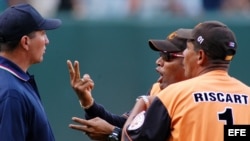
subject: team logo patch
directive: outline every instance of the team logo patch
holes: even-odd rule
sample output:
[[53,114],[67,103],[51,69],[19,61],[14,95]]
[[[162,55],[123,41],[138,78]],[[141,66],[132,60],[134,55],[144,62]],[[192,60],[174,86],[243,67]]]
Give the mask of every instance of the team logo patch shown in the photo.
[[204,40],[205,39],[201,36],[200,35],[197,39],[197,42],[199,42],[199,44],[203,44],[202,43]]
[[177,34],[178,33],[175,32],[171,33],[168,37],[169,41],[170,40],[174,39],[177,35]]
[[229,42],[229,46],[233,48],[235,47],[235,43],[233,42]]
[[132,121],[128,128],[128,130],[131,130],[129,131],[134,130],[135,130],[141,127],[144,122],[145,118],[145,111],[143,111],[137,115]]

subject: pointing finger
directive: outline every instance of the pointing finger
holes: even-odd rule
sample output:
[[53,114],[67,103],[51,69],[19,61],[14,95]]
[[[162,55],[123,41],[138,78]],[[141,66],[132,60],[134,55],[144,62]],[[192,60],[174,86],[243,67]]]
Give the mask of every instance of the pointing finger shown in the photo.
[[[71,61],[69,60],[67,60],[67,64],[69,72],[70,77],[70,81],[75,81],[74,80],[75,74],[75,70],[74,69]],[[71,83],[72,83],[73,82],[71,82]]]

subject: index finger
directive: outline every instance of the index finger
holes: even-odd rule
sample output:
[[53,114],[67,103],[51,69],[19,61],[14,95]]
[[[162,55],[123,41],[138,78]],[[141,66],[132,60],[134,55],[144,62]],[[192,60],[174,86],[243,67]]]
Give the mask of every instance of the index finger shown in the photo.
[[88,120],[79,118],[77,117],[73,117],[72,119],[73,121],[78,123],[82,125],[91,126],[92,124],[91,125],[92,122]]
[[74,81],[75,74],[75,70],[74,69],[71,61],[69,60],[67,60],[67,64],[70,76],[70,80],[73,81]]

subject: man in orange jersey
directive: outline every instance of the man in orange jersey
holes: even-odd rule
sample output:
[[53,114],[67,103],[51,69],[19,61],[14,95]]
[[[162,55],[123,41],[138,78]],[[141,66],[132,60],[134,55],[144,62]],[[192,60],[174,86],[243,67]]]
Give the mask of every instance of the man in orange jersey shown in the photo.
[[[68,68],[69,66],[71,84],[73,88],[76,92],[81,103],[86,113],[86,118],[90,120],[86,120],[74,117],[73,120],[81,125],[70,124],[71,128],[86,132],[89,137],[96,140],[106,139],[109,134],[108,140],[120,140],[121,129],[126,121],[128,115],[124,116],[118,116],[111,113],[107,111],[100,105],[95,102],[92,97],[90,90],[93,88],[94,84],[90,77],[86,75],[82,78],[80,78],[79,62],[74,62],[74,67],[70,61],[68,61]],[[156,69],[160,76],[157,83],[154,84],[151,90],[147,95],[156,95],[161,90],[171,84],[177,82],[181,81],[185,79],[184,74],[184,70],[182,64],[182,60],[183,58],[182,53],[186,46],[186,39],[179,38],[179,32],[183,32],[183,29],[179,29],[171,34],[164,40],[149,40],[149,46],[155,51],[160,52],[160,57],[156,61],[157,67]],[[143,100],[146,96],[142,96],[142,99],[138,100],[139,101]]]
[[250,89],[247,85],[229,75],[228,71],[231,61],[236,53],[237,45],[236,39],[234,33],[224,24],[218,21],[206,21],[195,26],[194,29],[187,29],[185,33],[181,36],[187,39],[187,47],[183,53],[184,57],[183,62],[186,77],[190,79],[173,84],[161,91],[154,99],[150,106],[147,110],[137,108],[137,105],[142,104],[146,105],[144,102],[136,103],[132,111],[123,128],[122,141],[194,141],[222,141],[224,134],[224,125],[250,124],[250,105],[249,103]]

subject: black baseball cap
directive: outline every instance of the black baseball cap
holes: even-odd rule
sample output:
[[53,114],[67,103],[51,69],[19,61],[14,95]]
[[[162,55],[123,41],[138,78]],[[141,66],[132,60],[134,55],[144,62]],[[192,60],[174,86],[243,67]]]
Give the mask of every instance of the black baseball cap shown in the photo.
[[236,53],[237,45],[237,43],[235,35],[231,29],[228,26],[221,22],[217,21],[206,21],[196,25],[193,29],[187,29],[185,30],[186,34],[183,34],[182,38],[185,38],[189,40],[193,40],[195,44],[196,45],[203,49],[206,53],[211,59],[216,60],[231,61],[233,57]]
[[166,39],[165,40],[161,40],[153,39],[149,40],[149,45],[151,48],[152,49],[156,51],[162,51],[171,53],[174,52],[182,52],[186,47],[186,43],[187,39],[186,38],[182,38],[188,36],[186,30],[186,29],[181,28],[177,30],[168,35]]
[[58,28],[61,24],[61,20],[59,19],[46,19],[41,16],[36,9],[34,9],[31,5],[27,4],[19,4],[17,5],[11,6],[1,13],[0,18],[0,42],[4,42],[11,41],[19,40],[22,36],[30,33],[37,30],[50,30]]

